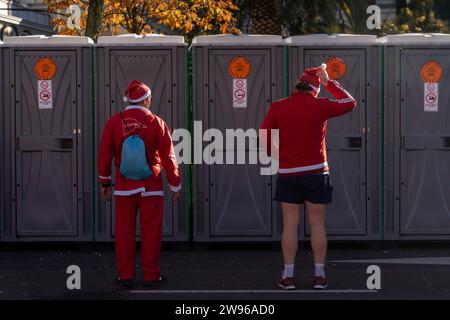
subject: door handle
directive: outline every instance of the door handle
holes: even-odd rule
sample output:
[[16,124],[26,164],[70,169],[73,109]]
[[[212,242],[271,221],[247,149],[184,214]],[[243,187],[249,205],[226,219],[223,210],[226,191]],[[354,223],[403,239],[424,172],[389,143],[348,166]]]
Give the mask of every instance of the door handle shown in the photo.
[[59,144],[60,148],[62,149],[66,149],[68,150],[73,149],[73,139],[71,138],[60,138],[62,139],[58,139],[60,143]]
[[351,148],[362,148],[362,138],[360,137],[347,137],[348,142],[348,146]]
[[450,148],[450,137],[443,137],[444,143],[444,147],[446,148]]

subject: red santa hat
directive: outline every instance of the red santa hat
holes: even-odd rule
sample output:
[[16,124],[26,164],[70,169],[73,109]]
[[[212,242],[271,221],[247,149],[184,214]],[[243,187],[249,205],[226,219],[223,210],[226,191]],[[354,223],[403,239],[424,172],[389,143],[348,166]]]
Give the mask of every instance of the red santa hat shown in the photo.
[[149,97],[151,97],[151,89],[144,83],[138,80],[133,80],[129,85],[126,91],[125,90],[125,95],[123,98],[124,102],[137,103],[142,101]]
[[323,69],[326,69],[326,64],[322,64],[321,67],[315,68],[305,69],[299,80],[300,81],[306,81],[315,92],[319,92],[320,90],[320,79],[318,75],[318,72]]

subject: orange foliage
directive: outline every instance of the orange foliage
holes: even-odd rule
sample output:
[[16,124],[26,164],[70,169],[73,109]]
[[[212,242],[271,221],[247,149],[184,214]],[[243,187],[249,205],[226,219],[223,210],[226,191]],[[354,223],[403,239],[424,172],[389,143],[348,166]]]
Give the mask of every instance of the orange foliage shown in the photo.
[[[102,20],[103,32],[120,33],[124,29],[130,33],[144,34],[152,32],[152,25],[159,24],[189,36],[200,34],[215,33],[240,33],[234,26],[236,20],[233,16],[233,11],[240,9],[230,0],[186,0],[182,1],[172,0],[104,0],[104,4]],[[89,0],[44,0],[49,4],[48,11],[53,14],[52,23],[57,33],[72,35],[83,34],[86,26],[89,4]],[[81,8],[80,24],[78,29],[68,28],[67,21],[70,16],[67,9],[72,5],[77,5]]]

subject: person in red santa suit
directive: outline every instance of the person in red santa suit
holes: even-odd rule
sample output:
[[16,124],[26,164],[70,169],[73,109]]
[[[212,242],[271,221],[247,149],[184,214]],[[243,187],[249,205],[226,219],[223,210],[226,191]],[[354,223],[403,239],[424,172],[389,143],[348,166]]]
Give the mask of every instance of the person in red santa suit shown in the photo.
[[[159,259],[161,250],[163,211],[163,197],[162,168],[166,170],[167,179],[175,202],[179,197],[179,192],[181,188],[179,170],[169,129],[163,120],[149,111],[151,104],[151,91],[149,87],[140,81],[134,80],[129,85],[124,98],[129,104],[124,110],[114,115],[106,122],[99,148],[98,159],[99,181],[102,187],[101,192],[102,196],[107,199],[111,196],[112,174],[111,166],[113,159],[116,168],[115,177],[115,245],[118,276],[117,283],[121,288],[132,289],[135,276],[136,234],[136,216],[139,209],[141,229],[141,261],[143,272],[144,286],[154,286],[166,280],[160,273]],[[122,144],[128,136],[138,134],[145,144],[145,155],[152,174],[149,178],[142,180],[131,180],[121,175],[120,171]]]
[[[330,178],[330,169],[327,161],[326,144],[327,121],[331,118],[341,116],[353,110],[356,105],[355,99],[335,81],[329,79],[325,64],[320,67],[305,70],[296,86],[296,92],[286,99],[273,103],[266,116],[261,128],[267,130],[267,135],[263,135],[262,144],[277,149],[279,160],[279,176],[277,182],[275,200],[281,203],[283,218],[282,247],[284,263],[284,268],[278,286],[284,289],[295,289],[294,272],[294,266],[298,245],[298,228],[300,221],[301,205],[305,204],[311,232],[311,243],[315,266],[312,286],[316,289],[325,289],[328,285],[324,267],[327,250],[327,242],[325,224],[325,216],[326,204],[331,203],[333,189]],[[318,98],[321,83],[336,99]],[[272,140],[270,130],[278,129],[279,139],[279,144]]]

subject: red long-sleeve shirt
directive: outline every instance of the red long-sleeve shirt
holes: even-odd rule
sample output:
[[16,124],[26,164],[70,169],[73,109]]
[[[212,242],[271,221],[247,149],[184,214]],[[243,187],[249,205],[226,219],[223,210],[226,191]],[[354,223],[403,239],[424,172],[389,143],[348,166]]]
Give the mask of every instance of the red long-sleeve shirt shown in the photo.
[[[171,190],[176,192],[181,190],[179,170],[169,129],[163,120],[150,112],[147,108],[139,106],[128,106],[122,113],[122,117],[119,112],[113,116],[106,122],[99,147],[98,160],[99,182],[103,184],[111,183],[112,168],[111,168],[113,157],[116,170],[115,195],[124,196],[140,193],[144,196],[163,196],[162,177],[161,179],[162,168],[166,170],[167,179]],[[127,179],[120,174],[120,167],[122,144],[124,140],[138,128],[143,121],[142,129],[139,134],[145,144],[147,159],[153,173],[148,179],[139,181]],[[124,118],[126,125],[123,123]]]
[[268,130],[267,140],[269,146],[271,145],[270,134],[270,130],[275,129],[279,130],[279,162],[280,167],[279,172],[280,175],[305,175],[326,172],[330,169],[327,162],[326,145],[327,120],[331,118],[343,115],[353,110],[356,105],[355,99],[335,81],[330,80],[325,88],[335,97],[336,101],[325,98],[316,98],[312,94],[296,92],[288,98],[279,101],[272,104],[261,128]]

